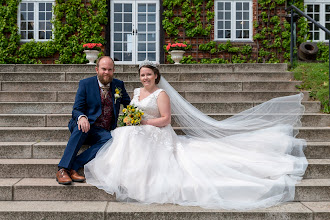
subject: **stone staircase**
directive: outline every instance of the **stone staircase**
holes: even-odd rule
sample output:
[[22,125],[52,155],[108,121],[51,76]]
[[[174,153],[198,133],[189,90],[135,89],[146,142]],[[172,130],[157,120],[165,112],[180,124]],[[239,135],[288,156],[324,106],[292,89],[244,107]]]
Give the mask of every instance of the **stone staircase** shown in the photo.
[[[307,109],[302,119],[303,124],[297,137],[307,139],[308,145],[305,151],[309,165],[303,180],[297,187],[295,201],[266,209],[249,211],[207,210],[197,207],[185,207],[168,204],[164,205],[144,205],[133,203],[120,203],[115,201],[114,197],[85,183],[77,183],[70,186],[59,185],[55,180],[57,166],[69,136],[67,125],[70,118],[76,90],[80,79],[95,75],[94,67],[87,65],[0,65],[0,219],[144,219],[325,219],[330,219],[330,115],[320,113],[320,103],[309,99],[308,92],[305,92],[303,103]],[[226,65],[160,65],[160,72],[186,99],[203,112],[218,120],[223,119],[275,97],[296,94],[299,81],[294,81],[292,73],[286,71],[286,64],[230,64]],[[116,78],[125,81],[126,88],[131,95],[134,88],[141,86],[138,79],[137,66],[131,65],[116,65]],[[173,122],[176,132],[182,134],[180,128]]]

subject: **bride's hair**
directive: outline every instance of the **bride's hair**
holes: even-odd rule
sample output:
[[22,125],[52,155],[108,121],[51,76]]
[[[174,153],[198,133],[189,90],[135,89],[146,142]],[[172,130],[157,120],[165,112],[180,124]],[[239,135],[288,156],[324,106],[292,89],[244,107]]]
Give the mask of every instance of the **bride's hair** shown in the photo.
[[140,69],[143,67],[151,69],[157,77],[155,81],[156,84],[158,84],[161,78],[161,75],[157,67],[155,67],[151,65],[145,65],[140,67],[138,73],[139,71],[139,76],[140,74]]

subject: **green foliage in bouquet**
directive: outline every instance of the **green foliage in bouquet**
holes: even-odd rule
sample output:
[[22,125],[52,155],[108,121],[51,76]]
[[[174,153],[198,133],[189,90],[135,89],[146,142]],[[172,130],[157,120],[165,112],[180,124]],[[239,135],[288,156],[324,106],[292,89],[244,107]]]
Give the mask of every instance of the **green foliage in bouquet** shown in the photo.
[[142,118],[142,117],[144,114],[142,110],[137,107],[136,107],[133,105],[128,105],[127,108],[122,109],[123,115],[120,115],[118,119],[118,126],[129,126],[140,125]]

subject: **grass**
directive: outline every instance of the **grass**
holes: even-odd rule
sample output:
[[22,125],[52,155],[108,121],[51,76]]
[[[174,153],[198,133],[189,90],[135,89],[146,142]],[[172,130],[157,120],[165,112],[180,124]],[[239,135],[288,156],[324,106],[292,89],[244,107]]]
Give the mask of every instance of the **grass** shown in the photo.
[[298,66],[292,70],[294,74],[295,79],[302,81],[302,83],[298,88],[298,89],[310,91],[310,97],[314,100],[318,100],[322,103],[323,112],[330,113],[329,102],[329,62],[325,63],[298,63]]

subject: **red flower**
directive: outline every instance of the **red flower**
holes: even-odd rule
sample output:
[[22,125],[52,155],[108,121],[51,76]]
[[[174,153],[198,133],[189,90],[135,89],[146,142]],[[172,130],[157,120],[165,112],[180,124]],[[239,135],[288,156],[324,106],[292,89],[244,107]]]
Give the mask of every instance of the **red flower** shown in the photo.
[[86,50],[101,50],[102,44],[100,43],[86,43],[88,44],[83,44],[83,48]]
[[169,43],[166,47],[166,49],[168,52],[174,50],[185,50],[187,46],[186,44],[180,43],[175,43],[173,44]]

